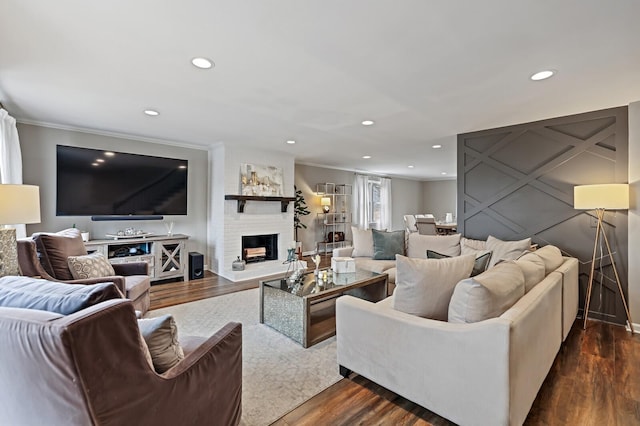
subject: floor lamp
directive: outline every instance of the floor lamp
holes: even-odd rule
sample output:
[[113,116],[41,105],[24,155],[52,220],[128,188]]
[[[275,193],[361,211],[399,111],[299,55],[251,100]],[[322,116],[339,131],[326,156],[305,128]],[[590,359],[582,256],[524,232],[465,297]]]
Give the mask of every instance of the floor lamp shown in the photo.
[[584,323],[583,328],[586,329],[593,282],[595,269],[597,248],[601,238],[603,238],[610,258],[616,281],[624,307],[631,332],[634,332],[633,325],[630,314],[621,285],[614,258],[611,249],[603,224],[604,214],[606,210],[629,210],[629,184],[599,184],[597,185],[580,185],[574,187],[574,209],[595,210],[597,221],[595,239],[590,273],[586,296],[584,311]]
[[20,270],[18,264],[17,252],[16,231],[14,228],[3,228],[2,225],[40,223],[39,186],[28,185],[6,184],[0,184],[0,277],[8,275],[20,275]]

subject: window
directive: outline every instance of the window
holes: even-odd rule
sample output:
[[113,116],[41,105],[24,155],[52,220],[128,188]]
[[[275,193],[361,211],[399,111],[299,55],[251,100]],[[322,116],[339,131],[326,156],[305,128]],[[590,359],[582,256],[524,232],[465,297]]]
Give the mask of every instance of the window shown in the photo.
[[370,179],[368,183],[368,192],[369,208],[367,209],[368,213],[368,227],[374,229],[380,229],[381,227],[382,212],[381,191],[381,185],[379,180],[372,180]]

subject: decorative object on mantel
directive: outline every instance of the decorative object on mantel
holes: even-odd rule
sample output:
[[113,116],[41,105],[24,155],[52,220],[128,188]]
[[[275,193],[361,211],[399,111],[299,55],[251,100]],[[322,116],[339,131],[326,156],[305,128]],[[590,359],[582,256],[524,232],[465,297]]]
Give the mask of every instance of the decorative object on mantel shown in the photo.
[[268,166],[249,164],[241,164],[241,194],[248,196],[283,196],[283,172],[282,168],[272,166]]
[[167,236],[171,236],[173,233],[174,222],[172,220],[171,222],[165,223],[165,225],[167,232]]
[[243,214],[246,201],[277,201],[281,203],[281,212],[286,214],[288,205],[290,202],[295,201],[295,197],[282,197],[254,196],[232,195],[225,195],[225,200],[237,200],[237,212]]

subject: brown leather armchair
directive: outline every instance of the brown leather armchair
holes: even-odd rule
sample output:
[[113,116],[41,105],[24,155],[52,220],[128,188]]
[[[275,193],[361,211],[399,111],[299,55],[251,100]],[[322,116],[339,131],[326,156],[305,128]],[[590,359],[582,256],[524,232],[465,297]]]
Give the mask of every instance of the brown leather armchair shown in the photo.
[[209,338],[193,337],[179,340],[185,352],[185,358],[163,374],[157,374],[146,360],[141,345],[141,338],[132,303],[128,300],[117,299],[106,301],[66,316],[38,310],[0,307],[0,340],[3,344],[0,359],[0,409],[2,424],[99,425],[238,425],[241,415],[242,371],[242,329],[240,323],[229,323]]
[[113,282],[128,299],[132,300],[135,309],[144,313],[148,312],[150,301],[150,278],[148,274],[148,263],[140,262],[112,265],[117,276],[83,279],[74,279],[66,261],[68,256],[78,256],[87,254],[80,233],[77,229],[68,229],[57,233],[43,233],[35,234],[30,238],[18,240],[18,261],[23,276],[38,276],[44,279],[75,284],[92,284],[106,282]]

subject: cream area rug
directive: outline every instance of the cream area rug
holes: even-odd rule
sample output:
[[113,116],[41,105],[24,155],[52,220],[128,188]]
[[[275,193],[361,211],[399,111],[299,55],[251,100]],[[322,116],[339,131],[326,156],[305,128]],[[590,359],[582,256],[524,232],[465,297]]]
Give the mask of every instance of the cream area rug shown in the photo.
[[179,335],[210,336],[229,321],[241,322],[243,326],[243,385],[242,404],[243,408],[241,426],[259,426],[268,425],[286,413],[341,379],[338,370],[336,355],[336,339],[333,337],[307,349],[267,326],[259,323],[259,289],[252,289],[235,293],[150,311],[146,317],[154,317],[166,314],[172,314],[176,320]]

